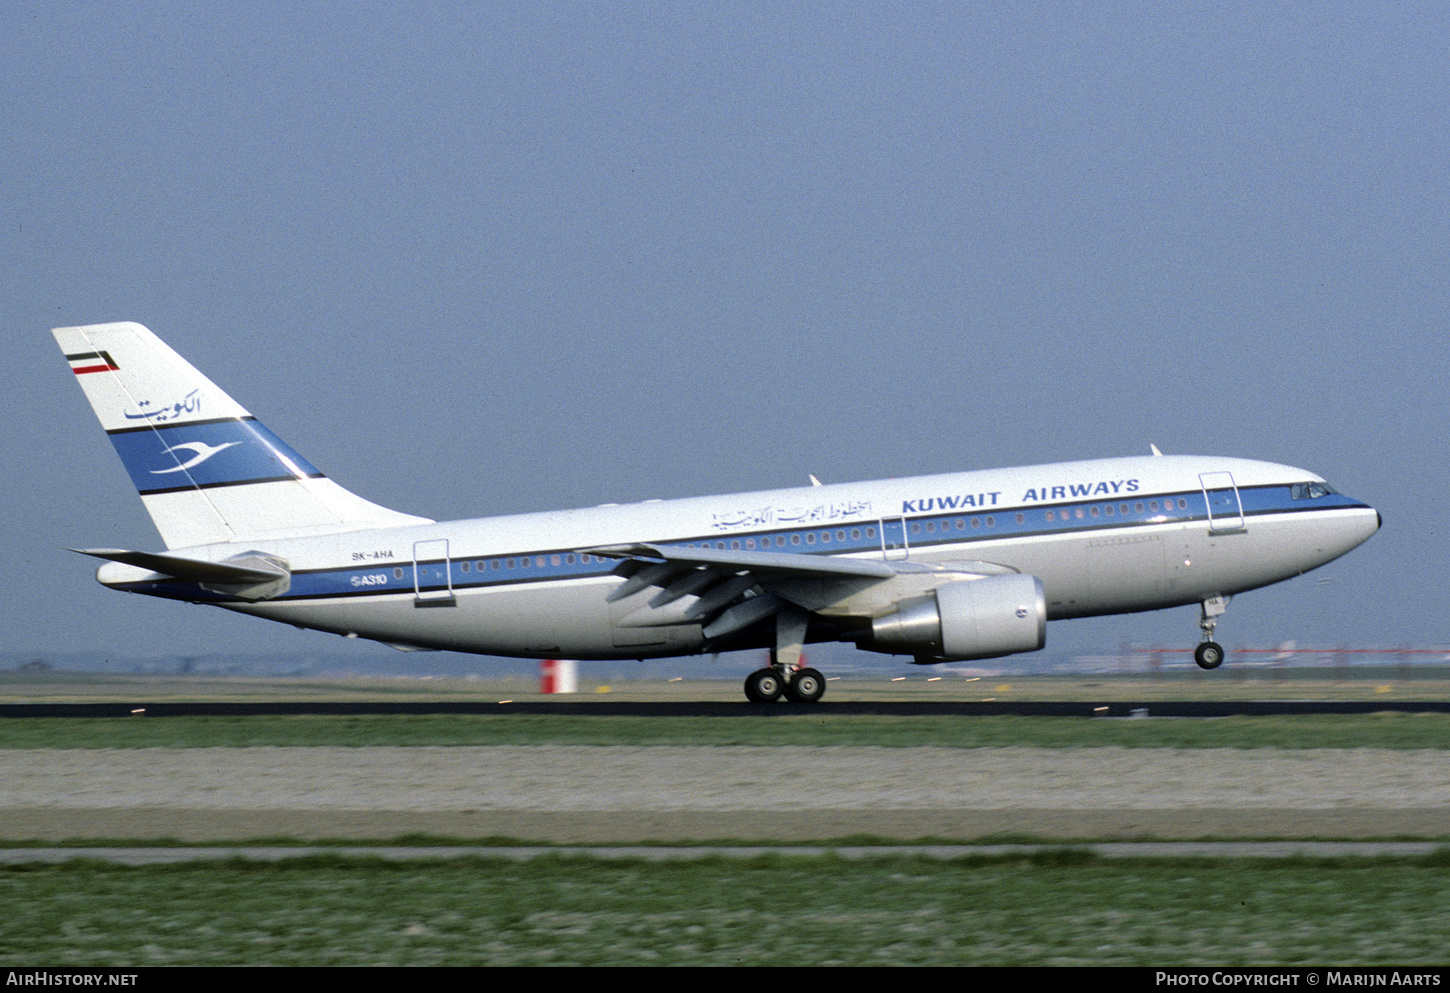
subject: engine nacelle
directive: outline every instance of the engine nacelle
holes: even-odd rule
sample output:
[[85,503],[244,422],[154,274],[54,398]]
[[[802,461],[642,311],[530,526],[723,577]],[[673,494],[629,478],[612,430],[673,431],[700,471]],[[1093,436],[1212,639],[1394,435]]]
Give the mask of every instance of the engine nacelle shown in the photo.
[[1047,610],[1043,584],[1036,576],[1012,574],[946,583],[927,595],[902,601],[895,612],[872,620],[870,642],[861,647],[886,653],[915,655],[924,662],[990,658],[1041,649],[1045,643]]

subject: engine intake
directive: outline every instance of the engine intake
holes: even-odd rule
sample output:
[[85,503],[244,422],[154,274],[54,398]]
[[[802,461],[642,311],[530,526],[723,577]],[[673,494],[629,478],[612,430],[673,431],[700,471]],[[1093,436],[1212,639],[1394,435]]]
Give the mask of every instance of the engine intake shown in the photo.
[[988,658],[1038,650],[1045,645],[1046,603],[1042,581],[1034,576],[1012,574],[946,583],[927,595],[900,602],[895,612],[872,620],[870,642],[861,647],[886,653],[918,655],[923,663]]

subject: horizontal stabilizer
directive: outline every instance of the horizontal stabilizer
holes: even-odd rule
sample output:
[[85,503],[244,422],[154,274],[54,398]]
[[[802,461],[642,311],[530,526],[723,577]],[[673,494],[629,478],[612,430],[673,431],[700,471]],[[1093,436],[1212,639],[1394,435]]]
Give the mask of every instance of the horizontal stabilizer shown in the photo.
[[206,589],[254,601],[278,596],[289,588],[291,575],[283,560],[260,552],[246,552],[229,560],[214,562],[161,553],[151,553],[120,549],[69,549],[82,554],[147,570],[165,576],[198,584]]
[[159,553],[150,553],[117,549],[69,549],[85,555],[135,566],[175,578],[198,582],[253,582],[270,581],[288,575],[286,569],[276,568],[263,569],[249,565],[245,566],[226,562],[212,562]]

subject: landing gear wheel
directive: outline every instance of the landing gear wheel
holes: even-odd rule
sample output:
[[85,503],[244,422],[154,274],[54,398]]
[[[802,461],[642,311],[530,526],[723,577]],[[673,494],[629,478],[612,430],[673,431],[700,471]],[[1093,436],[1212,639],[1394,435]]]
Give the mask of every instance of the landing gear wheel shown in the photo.
[[1218,643],[1207,641],[1199,644],[1195,652],[1195,660],[1198,666],[1206,670],[1211,670],[1220,666],[1224,659],[1224,650]]
[[773,668],[764,668],[750,673],[746,678],[744,685],[745,693],[751,703],[768,703],[779,699],[785,688],[781,677]]
[[814,703],[823,696],[826,686],[825,678],[819,671],[812,668],[804,668],[795,673],[785,689],[786,699],[796,703]]

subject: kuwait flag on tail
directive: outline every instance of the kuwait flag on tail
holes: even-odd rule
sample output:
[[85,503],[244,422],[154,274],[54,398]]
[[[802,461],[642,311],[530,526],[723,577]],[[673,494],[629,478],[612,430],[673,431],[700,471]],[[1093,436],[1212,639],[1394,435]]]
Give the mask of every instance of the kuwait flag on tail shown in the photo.
[[85,353],[67,354],[66,358],[75,375],[119,370],[118,366],[106,351],[98,351]]

